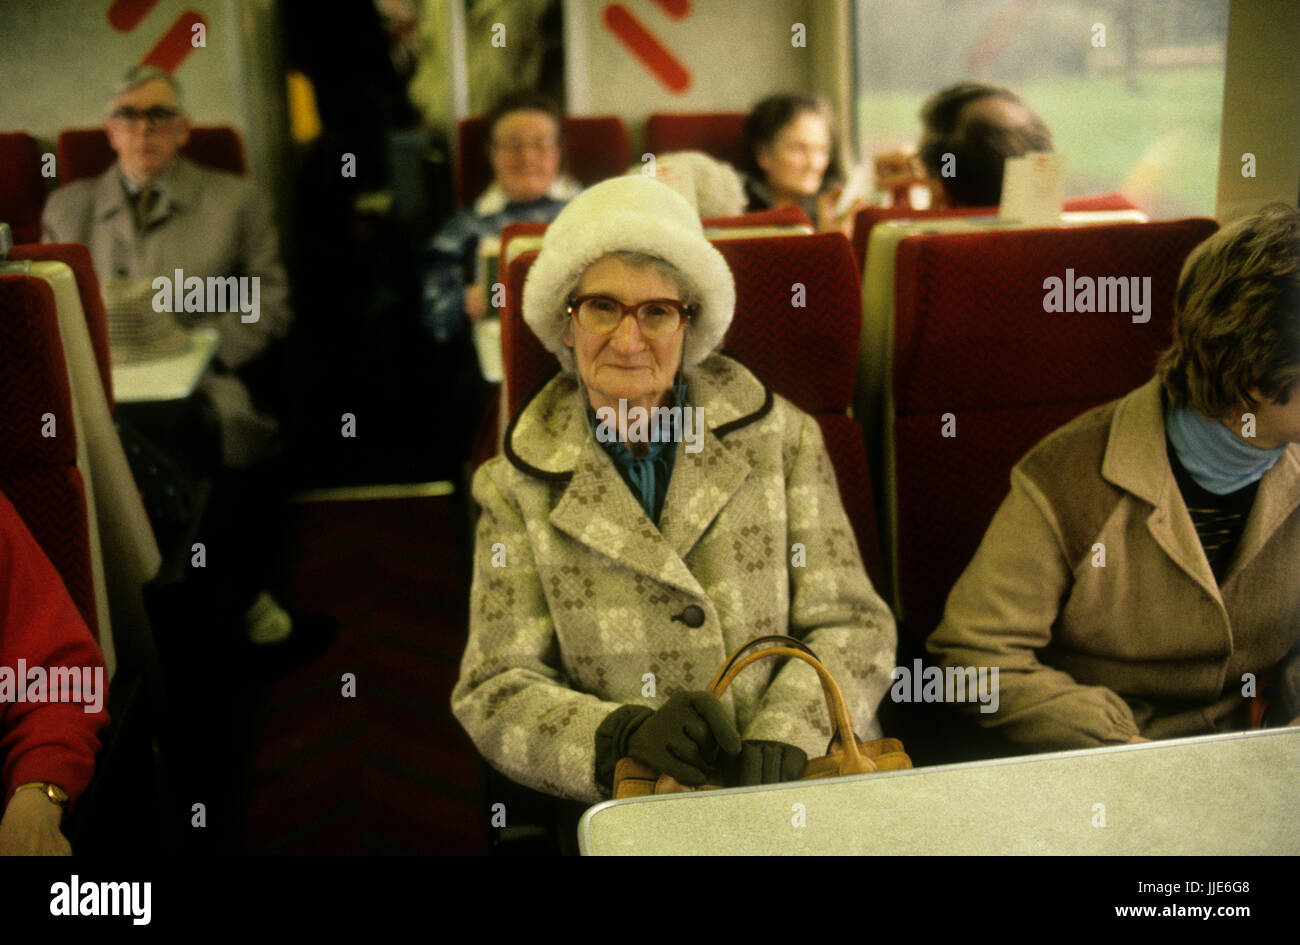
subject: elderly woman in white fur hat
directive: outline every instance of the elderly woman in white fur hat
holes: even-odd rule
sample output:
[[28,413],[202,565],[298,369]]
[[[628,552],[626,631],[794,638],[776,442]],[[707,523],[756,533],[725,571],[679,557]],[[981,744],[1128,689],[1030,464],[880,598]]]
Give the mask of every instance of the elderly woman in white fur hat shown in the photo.
[[800,661],[761,661],[739,676],[720,701],[702,690],[730,651],[761,634],[789,634],[807,642],[842,685],[859,737],[879,737],[875,711],[889,683],[896,642],[895,623],[865,573],[817,424],[738,362],[716,352],[734,314],[733,276],[684,198],[649,177],[623,177],[595,186],[572,201],[549,228],[523,293],[523,317],[563,368],[519,413],[506,435],[503,453],[479,469],[472,489],[480,508],[468,639],[452,709],[486,759],[512,780],[551,795],[592,803],[609,794],[616,760],[630,755],[693,786],[720,770],[730,785],[795,779],[808,758],[824,754],[831,731],[817,674]]

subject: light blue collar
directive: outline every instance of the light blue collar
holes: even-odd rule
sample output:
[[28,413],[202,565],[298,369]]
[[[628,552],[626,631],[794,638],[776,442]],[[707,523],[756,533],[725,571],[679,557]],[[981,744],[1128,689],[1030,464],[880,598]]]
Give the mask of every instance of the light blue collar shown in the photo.
[[1179,461],[1198,485],[1215,495],[1227,495],[1257,481],[1268,471],[1287,449],[1286,443],[1274,449],[1262,449],[1251,445],[1219,422],[1211,420],[1191,408],[1176,408],[1171,406],[1166,409],[1166,429]]

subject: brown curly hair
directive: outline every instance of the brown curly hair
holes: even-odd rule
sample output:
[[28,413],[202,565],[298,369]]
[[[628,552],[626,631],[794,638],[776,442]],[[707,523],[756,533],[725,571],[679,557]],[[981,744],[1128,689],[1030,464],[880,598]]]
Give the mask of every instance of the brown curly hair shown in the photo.
[[1210,418],[1220,418],[1236,410],[1258,406],[1252,390],[1270,402],[1287,403],[1300,373],[1300,210],[1277,202],[1250,216],[1229,224],[1195,248],[1184,263],[1176,293],[1172,346],[1162,354],[1157,370],[1174,405],[1190,407]]

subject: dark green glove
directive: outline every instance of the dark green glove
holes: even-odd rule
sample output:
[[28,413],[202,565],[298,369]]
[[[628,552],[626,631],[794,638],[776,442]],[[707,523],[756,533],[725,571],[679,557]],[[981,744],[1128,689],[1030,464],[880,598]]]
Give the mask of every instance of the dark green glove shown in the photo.
[[629,704],[621,706],[604,719],[595,734],[595,780],[600,793],[608,798],[612,793],[614,773],[618,761],[628,755],[627,740],[643,722],[654,714],[654,710],[644,706]]
[[712,694],[702,691],[676,693],[652,715],[645,719],[627,739],[629,755],[676,779],[683,785],[697,786],[706,782],[708,772],[715,764],[721,751],[733,755],[741,750],[740,736],[722,705]]
[[757,740],[745,740],[738,755],[728,760],[723,767],[725,783],[728,787],[778,783],[798,779],[803,772],[807,761],[806,753],[798,747],[781,742]]

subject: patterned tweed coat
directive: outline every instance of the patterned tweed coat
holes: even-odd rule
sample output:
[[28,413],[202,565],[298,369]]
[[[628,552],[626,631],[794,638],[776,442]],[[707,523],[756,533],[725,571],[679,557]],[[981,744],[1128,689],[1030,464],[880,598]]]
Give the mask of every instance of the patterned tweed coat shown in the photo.
[[[605,717],[624,703],[659,706],[675,691],[703,689],[730,650],[761,634],[788,633],[808,642],[842,685],[859,737],[880,736],[875,710],[889,683],[897,639],[893,618],[865,574],[818,425],[735,361],[715,354],[688,376],[688,399],[704,413],[704,447],[692,453],[680,445],[658,528],[649,520],[591,431],[573,375],[557,376],[525,407],[507,436],[505,453],[479,468],[472,491],[482,510],[477,533],[469,638],[451,708],[488,761],[512,779],[546,793],[591,802],[601,799],[595,780],[595,732]],[[817,675],[806,664],[772,659],[748,668],[722,698],[744,738],[786,741],[814,757],[825,753],[831,730]]]

